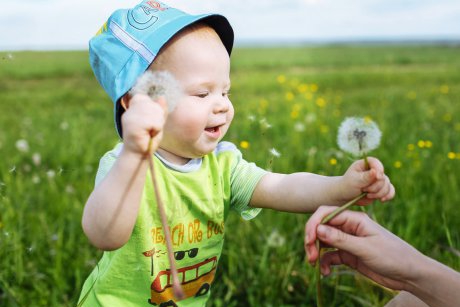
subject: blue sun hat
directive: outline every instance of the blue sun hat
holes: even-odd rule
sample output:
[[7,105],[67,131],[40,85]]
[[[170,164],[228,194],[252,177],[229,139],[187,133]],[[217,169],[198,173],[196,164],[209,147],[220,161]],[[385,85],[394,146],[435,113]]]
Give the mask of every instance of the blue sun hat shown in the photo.
[[133,8],[116,10],[89,43],[89,53],[91,66],[97,79],[114,103],[115,121],[118,134],[122,137],[122,129],[120,120],[123,109],[118,102],[121,97],[130,90],[140,75],[146,71],[149,66],[155,59],[161,48],[177,33],[185,27],[199,21],[206,23],[215,30],[230,56],[232,50],[234,37],[231,25],[224,16],[216,14],[209,14],[191,15],[158,1],[145,0]]

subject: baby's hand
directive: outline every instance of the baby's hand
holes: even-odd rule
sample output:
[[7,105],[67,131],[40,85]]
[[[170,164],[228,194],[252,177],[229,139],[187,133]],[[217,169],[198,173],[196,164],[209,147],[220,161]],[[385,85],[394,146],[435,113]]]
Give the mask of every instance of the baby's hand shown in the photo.
[[368,157],[369,169],[365,168],[364,160],[355,161],[346,172],[343,177],[345,185],[345,194],[348,197],[347,201],[364,192],[368,193],[366,197],[359,201],[358,204],[362,205],[366,205],[371,203],[377,199],[383,202],[390,200],[395,196],[395,189],[384,172],[384,168],[381,162],[377,158]]
[[151,137],[153,137],[152,148],[151,147],[152,152],[157,149],[162,137],[162,131],[167,115],[167,108],[165,100],[161,98],[154,102],[148,95],[135,94],[126,105],[127,108],[121,119],[123,131],[123,137],[124,149],[136,154],[145,155],[149,149],[148,145]]

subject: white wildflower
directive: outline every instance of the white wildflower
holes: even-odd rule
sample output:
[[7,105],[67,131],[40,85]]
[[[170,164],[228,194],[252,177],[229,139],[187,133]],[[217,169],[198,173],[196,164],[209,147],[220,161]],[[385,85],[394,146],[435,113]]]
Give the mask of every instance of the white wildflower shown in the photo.
[[274,157],[279,158],[281,155],[280,151],[279,153],[275,148],[273,148],[269,150],[269,153]]
[[61,121],[60,128],[60,129],[64,131],[68,129],[69,127],[69,123],[67,121],[63,121],[62,123]]
[[170,112],[174,109],[179,99],[182,94],[182,91],[178,81],[174,77],[172,74],[166,71],[157,71],[153,72],[148,69],[144,74],[139,77],[135,84],[132,88],[129,93],[132,96],[136,94],[143,94],[148,95],[151,99],[155,101],[160,97],[164,97],[166,101]]
[[253,115],[249,115],[248,118],[249,121],[254,122],[256,119],[257,118]]
[[267,242],[268,246],[273,247],[280,247],[284,245],[286,240],[285,237],[280,234],[277,229],[276,229],[272,231],[267,240]]
[[37,184],[41,182],[39,181],[41,181],[39,176],[38,175],[34,175],[32,178],[32,183]]
[[379,147],[381,137],[381,133],[376,123],[371,120],[372,119],[366,118],[351,117],[345,119],[340,126],[338,136],[338,144],[341,150],[351,154],[356,157],[360,157]]
[[34,164],[34,165],[39,166],[41,162],[41,155],[38,153],[34,153],[32,156],[32,160]]
[[73,194],[75,191],[74,187],[71,185],[67,185],[65,189],[65,192],[69,194]]
[[47,177],[50,179],[52,179],[56,176],[56,172],[53,170],[48,170],[46,173]]
[[296,122],[294,126],[294,130],[298,132],[303,132],[305,129],[305,125],[301,122]]
[[29,151],[29,145],[26,139],[21,139],[17,141],[15,145],[16,145],[16,147],[20,152],[24,152],[24,153]]
[[305,118],[305,122],[307,123],[311,123],[310,124],[315,122],[317,118],[316,114],[314,113],[308,113]]

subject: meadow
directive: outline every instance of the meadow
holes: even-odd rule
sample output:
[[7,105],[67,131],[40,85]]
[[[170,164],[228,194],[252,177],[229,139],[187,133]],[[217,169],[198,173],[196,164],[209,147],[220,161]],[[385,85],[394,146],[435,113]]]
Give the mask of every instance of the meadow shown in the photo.
[[[376,203],[364,209],[377,221],[428,255],[460,271],[460,51],[460,46],[333,45],[329,46],[278,48],[236,48],[232,56],[232,84],[231,97],[236,110],[235,120],[226,137],[240,148],[247,160],[277,172],[306,171],[329,175],[342,175],[353,160],[338,149],[336,142],[337,127],[348,116],[368,116],[378,124],[383,134],[381,145],[373,154],[382,161],[397,191],[395,199],[386,204]],[[81,286],[101,255],[86,239],[80,227],[83,206],[92,188],[100,157],[118,142],[113,122],[112,104],[95,79],[89,66],[87,51],[69,52],[0,52],[0,307],[31,306],[76,306]],[[310,215],[282,213],[265,210],[254,221],[244,221],[235,214],[231,214],[226,226],[226,244],[218,269],[209,306],[315,306],[315,286],[314,269],[306,265],[303,247],[304,225]],[[395,293],[371,282],[348,269],[341,267],[322,281],[326,306],[383,306]]]

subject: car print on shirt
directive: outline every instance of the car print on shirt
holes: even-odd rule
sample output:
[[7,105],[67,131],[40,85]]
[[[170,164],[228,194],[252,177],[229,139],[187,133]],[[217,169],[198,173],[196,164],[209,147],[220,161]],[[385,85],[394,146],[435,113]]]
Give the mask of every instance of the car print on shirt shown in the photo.
[[[214,278],[217,265],[217,257],[214,256],[196,264],[178,269],[178,276],[183,290],[185,294],[185,298],[201,296],[207,294]],[[174,297],[172,285],[172,278],[171,271],[168,269],[159,272],[155,278],[151,285],[151,298],[147,301],[153,305],[158,305],[161,307],[177,306],[174,301]]]

